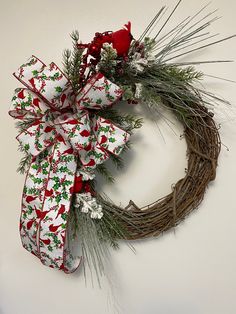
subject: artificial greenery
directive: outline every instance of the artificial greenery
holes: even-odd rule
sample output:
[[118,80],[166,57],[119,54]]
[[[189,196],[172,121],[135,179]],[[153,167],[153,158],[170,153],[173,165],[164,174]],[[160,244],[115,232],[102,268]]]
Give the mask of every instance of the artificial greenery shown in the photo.
[[[124,228],[119,220],[114,218],[114,213],[115,209],[110,208],[106,210],[107,203],[105,202],[105,198],[100,197],[98,200],[104,209],[102,219],[91,219],[87,213],[83,213],[79,208],[72,206],[70,214],[70,227],[72,231],[71,234],[73,238],[78,238],[82,256],[86,259],[86,263],[84,267],[85,280],[87,276],[87,268],[89,269],[92,281],[93,279],[94,271],[99,285],[100,285],[100,276],[106,276],[106,266],[105,264],[109,257],[110,252],[109,248],[117,249],[119,248],[118,239],[128,237],[128,231]],[[132,246],[129,247],[133,250]]]
[[[98,65],[98,70],[104,74],[107,78],[114,82],[124,90],[123,100],[141,101],[158,115],[160,106],[164,106],[174,112],[176,116],[180,119],[184,126],[191,129],[193,123],[197,118],[200,123],[206,124],[205,115],[211,115],[206,108],[213,105],[211,104],[216,101],[224,102],[224,100],[200,88],[196,84],[202,80],[204,76],[202,72],[197,70],[193,65],[203,63],[201,62],[176,63],[172,61],[177,57],[181,56],[214,44],[222,42],[231,37],[207,44],[196,48],[191,48],[196,45],[213,37],[203,32],[217,18],[210,18],[214,12],[207,14],[201,19],[196,22],[194,21],[205,8],[202,9],[193,16],[184,20],[177,26],[161,37],[161,33],[171,17],[181,2],[180,0],[166,20],[155,35],[151,39],[150,34],[153,30],[158,20],[166,9],[164,7],[159,11],[138,40],[133,41],[126,59],[117,56],[111,45],[105,45],[102,50],[101,55],[101,59]],[[84,226],[78,232],[81,237],[86,239],[86,244],[83,244],[85,256],[90,255],[90,260],[94,261],[96,270],[99,269],[97,265],[104,255],[103,248],[99,249],[104,243],[109,243],[106,238],[114,240],[110,232],[113,231],[113,226],[107,223],[106,219],[100,221],[108,232],[101,229],[102,233],[104,232],[105,238],[99,238],[95,227],[93,232],[89,236],[87,231],[92,229],[91,225],[100,227],[100,222],[90,221],[87,216],[88,221],[83,221]],[[134,122],[133,117],[123,117],[112,109],[106,109],[99,112],[99,114],[121,125],[125,122],[131,127],[130,131],[137,126],[141,126],[141,121]],[[117,214],[116,208],[110,201],[106,201],[98,195],[97,198],[102,205],[106,214],[110,213],[112,218],[116,217],[115,221],[119,221]],[[104,165],[102,165],[97,168],[108,180],[113,181],[113,178]],[[120,156],[116,161],[118,167],[122,166],[122,160]],[[117,238],[123,225],[121,223],[118,227]],[[132,225],[132,221],[129,221],[126,225]],[[142,231],[137,230],[137,234],[142,234]],[[84,232],[83,229],[87,224],[88,227]],[[125,237],[130,238],[128,231],[127,233]],[[90,237],[88,241],[86,237]]]
[[71,83],[73,91],[76,92],[80,89],[79,79],[80,73],[80,68],[82,61],[83,53],[84,49],[78,47],[79,36],[79,32],[78,31],[74,31],[71,35],[73,45],[73,49],[72,50],[68,49],[65,50],[63,54],[63,59],[64,71]]
[[[18,149],[23,155],[23,156],[20,161],[17,170],[20,174],[24,174],[28,169],[31,163],[32,157],[27,151],[23,145],[19,144]],[[16,123],[16,127],[19,131],[19,133],[20,133],[27,129],[35,120],[33,117],[27,119],[21,120]]]
[[[24,174],[28,169],[31,163],[32,159],[31,155],[26,153],[26,152],[23,151],[24,156],[21,159],[19,163],[19,165],[17,169],[17,172],[21,173],[19,174]],[[22,150],[21,146],[19,150],[21,150],[22,152]]]
[[[207,5],[194,15],[183,20],[174,28],[162,35],[164,29],[181,2],[180,0],[155,34],[151,36],[158,22],[164,16],[165,6],[158,12],[138,39],[132,41],[128,55],[124,57],[118,57],[115,49],[109,43],[103,46],[100,59],[96,68],[124,91],[123,100],[142,102],[158,115],[160,106],[164,106],[173,112],[188,129],[197,118],[198,124],[207,123],[204,115],[211,115],[206,108],[212,107],[213,103],[226,101],[201,88],[198,84],[205,76],[192,65],[204,63],[227,62],[230,60],[221,60],[186,62],[175,62],[176,58],[224,41],[233,37],[233,36],[208,43],[208,40],[217,35],[211,35],[205,30],[218,18],[213,16],[215,12],[208,13],[202,17],[198,18]],[[89,268],[94,268],[98,279],[105,269],[104,261],[109,254],[109,247],[118,248],[117,238],[135,238],[139,231],[135,229],[135,236],[130,236],[128,229],[124,229],[124,225],[133,226],[131,221],[122,225],[123,216],[118,218],[116,208],[111,201],[97,195],[98,202],[102,205],[104,216],[100,219],[93,219],[73,205],[70,216],[70,224],[74,231],[74,236],[78,236],[82,250],[82,254],[86,259]],[[79,34],[76,30],[71,36],[73,43],[73,50],[65,50],[63,57],[64,71],[71,83],[74,94],[79,93],[81,87],[80,80],[80,71],[83,60],[84,49],[78,47]],[[125,115],[112,108],[107,108],[95,112],[100,116],[110,120],[115,124],[131,133],[142,125],[142,119],[131,115]],[[113,176],[104,163],[97,166],[96,171],[102,175],[110,182],[114,182]],[[110,159],[119,170],[123,165],[122,156],[111,155]],[[150,218],[146,222],[146,230],[140,233],[143,237],[149,235],[149,226],[152,222],[153,216],[160,213],[156,211],[150,214]],[[27,155],[21,161],[19,170],[23,171],[30,161]],[[18,126],[22,131],[27,127],[27,122]],[[123,152],[131,147],[128,141]],[[95,181],[91,181],[91,187],[93,191]],[[135,218],[135,213],[125,216]],[[168,215],[171,210],[167,205]],[[140,221],[136,216],[138,226]],[[207,161],[212,161],[209,157]]]

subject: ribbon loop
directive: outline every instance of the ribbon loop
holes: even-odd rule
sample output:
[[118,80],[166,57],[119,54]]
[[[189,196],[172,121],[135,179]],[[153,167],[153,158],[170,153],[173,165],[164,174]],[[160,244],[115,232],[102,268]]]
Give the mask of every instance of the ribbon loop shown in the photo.
[[71,87],[68,80],[61,71],[56,64],[52,62],[49,66],[47,66],[35,56],[32,56],[27,63],[23,64],[13,75],[28,88],[32,91],[39,95],[48,105],[50,107],[57,110],[60,109],[64,109],[69,107],[71,102],[72,92]]
[[97,73],[91,77],[88,81],[84,88],[80,91],[76,98],[76,100],[79,109],[101,109],[112,105],[122,96],[123,92],[118,86],[110,81],[104,77],[104,75],[100,73]]
[[108,120],[105,119],[101,117],[96,118],[98,119],[94,119],[94,125],[95,123],[94,129],[97,140],[100,146],[104,149],[108,151],[113,154],[118,155],[120,154],[125,144],[128,140],[130,135],[127,132],[116,126]]
[[85,113],[77,114],[65,114],[60,116],[54,121],[55,123],[55,127],[58,133],[60,133],[63,137],[64,138],[68,140],[71,145],[72,148],[76,151],[78,151],[82,149],[87,149],[91,141],[91,133],[90,120],[88,112],[83,112]]
[[34,93],[28,89],[24,88],[17,88],[14,93],[14,95],[12,99],[12,104],[9,113],[13,118],[21,119],[30,118],[34,118],[43,116],[49,109],[47,105],[43,102],[41,98],[39,97]]

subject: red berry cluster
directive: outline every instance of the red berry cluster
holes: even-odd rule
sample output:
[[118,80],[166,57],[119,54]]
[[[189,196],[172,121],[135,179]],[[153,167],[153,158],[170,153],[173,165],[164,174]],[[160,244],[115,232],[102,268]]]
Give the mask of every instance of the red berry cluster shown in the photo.
[[144,44],[139,42],[140,41],[135,41],[134,48],[134,52],[137,52],[141,54],[141,58],[144,58],[145,56],[145,49]]

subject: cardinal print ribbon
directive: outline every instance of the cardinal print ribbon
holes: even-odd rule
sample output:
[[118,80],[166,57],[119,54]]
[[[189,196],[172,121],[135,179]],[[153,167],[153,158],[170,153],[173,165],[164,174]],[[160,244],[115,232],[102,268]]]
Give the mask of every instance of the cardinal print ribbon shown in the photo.
[[24,150],[33,157],[27,174],[23,191],[20,224],[20,235],[24,248],[39,258],[43,264],[52,268],[60,269],[67,273],[74,272],[80,263],[80,258],[69,248],[68,233],[68,220],[73,192],[79,192],[78,184],[93,178],[95,167],[109,158],[109,154],[119,155],[129,138],[130,134],[100,116],[96,115],[96,110],[110,106],[122,96],[122,90],[99,73],[92,76],[82,90],[75,95],[72,91],[71,83],[54,63],[47,66],[33,55],[14,75],[26,87],[16,89],[12,100],[12,106],[9,112],[11,116],[24,122],[30,121],[27,128],[19,134],[17,138]]

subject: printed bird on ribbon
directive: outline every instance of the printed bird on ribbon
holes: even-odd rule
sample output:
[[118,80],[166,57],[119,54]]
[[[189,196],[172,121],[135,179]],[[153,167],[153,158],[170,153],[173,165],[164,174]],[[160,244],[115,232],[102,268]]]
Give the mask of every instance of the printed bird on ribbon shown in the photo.
[[[110,154],[119,155],[131,135],[109,121],[95,114],[96,110],[110,106],[122,96],[122,90],[116,85],[104,77],[101,73],[97,73],[91,77],[76,96],[73,92],[69,81],[53,62],[48,67],[34,55],[13,74],[26,87],[16,89],[12,101],[12,106],[9,113],[12,117],[25,121],[31,121],[28,128],[18,135],[17,138],[21,145],[28,154],[32,155],[32,161],[28,171],[24,187],[22,201],[22,209],[20,223],[20,233],[23,246],[30,252],[38,257],[44,265],[62,270],[67,273],[75,271],[80,262],[80,258],[75,255],[68,249],[67,228],[67,223],[74,187],[77,186],[76,192],[80,192],[77,185],[81,186],[81,180],[86,181],[92,174],[97,165],[108,159]],[[81,172],[86,173],[85,177],[81,176]]]

